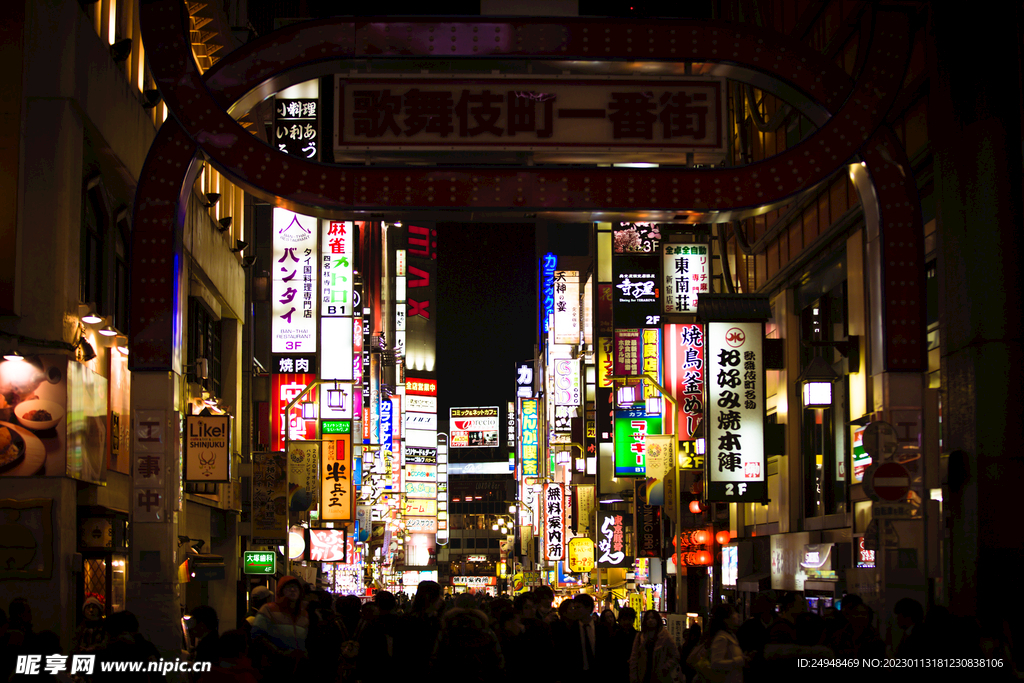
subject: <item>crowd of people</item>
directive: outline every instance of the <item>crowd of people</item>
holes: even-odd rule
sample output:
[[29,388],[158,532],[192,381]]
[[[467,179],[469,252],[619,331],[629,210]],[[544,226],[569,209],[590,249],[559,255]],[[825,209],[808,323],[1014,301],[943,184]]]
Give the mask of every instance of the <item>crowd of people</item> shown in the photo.
[[[450,675],[462,683],[530,680],[545,683],[738,683],[796,679],[799,660],[843,658],[860,659],[950,657],[1000,659],[1005,665],[986,671],[986,680],[1017,679],[1010,637],[1004,625],[952,618],[944,608],[932,608],[926,619],[921,604],[907,597],[894,605],[900,639],[888,647],[879,636],[871,609],[856,595],[844,596],[840,609],[823,616],[808,612],[802,595],[758,593],[746,622],[731,604],[716,606],[704,630],[694,623],[677,646],[658,611],[643,612],[636,631],[637,613],[629,607],[596,611],[593,596],[581,593],[554,606],[555,595],[548,585],[508,598],[475,594],[445,595],[439,583],[422,581],[413,599],[381,590],[370,600],[307,589],[296,577],[284,576],[273,591],[260,585],[251,592],[248,612],[241,627],[221,633],[217,611],[206,605],[191,610],[188,621],[190,660],[210,663],[209,671],[189,674],[190,683],[253,683],[307,679],[338,683],[369,683],[419,679],[432,673]],[[102,683],[106,680],[155,683],[164,677],[159,673],[103,673],[99,664],[88,676],[69,672],[28,675],[14,669],[18,654],[62,655],[60,639],[53,631],[34,631],[28,600],[18,597],[0,617],[0,682],[48,679],[68,683]],[[102,617],[102,602],[89,598],[72,642],[72,654],[95,654],[97,662],[143,662],[159,660],[157,649],[139,633],[138,620],[128,611]]]

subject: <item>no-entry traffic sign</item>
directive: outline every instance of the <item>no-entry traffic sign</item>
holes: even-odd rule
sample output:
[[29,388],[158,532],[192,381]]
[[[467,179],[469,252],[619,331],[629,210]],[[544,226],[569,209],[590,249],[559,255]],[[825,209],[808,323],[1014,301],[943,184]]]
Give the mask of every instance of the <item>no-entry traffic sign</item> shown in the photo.
[[910,486],[910,475],[906,468],[899,464],[890,462],[881,464],[869,475],[871,479],[870,487],[881,500],[896,501],[906,496]]

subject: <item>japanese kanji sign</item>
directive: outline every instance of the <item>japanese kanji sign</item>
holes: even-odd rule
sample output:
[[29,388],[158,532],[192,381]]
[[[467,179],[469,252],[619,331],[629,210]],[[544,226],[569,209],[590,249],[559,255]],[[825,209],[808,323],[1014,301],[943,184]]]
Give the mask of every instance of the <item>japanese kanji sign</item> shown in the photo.
[[323,439],[320,474],[320,519],[330,521],[348,521],[353,519],[353,484],[351,442],[351,435],[343,434],[324,434]]
[[334,221],[325,219],[321,221],[322,236],[320,246],[321,316],[327,317],[342,316],[351,316],[353,312],[353,271],[354,245],[356,237],[352,221]]
[[372,82],[340,81],[336,148],[410,147],[485,148],[497,145],[514,149],[646,148],[679,151],[712,151],[724,149],[723,80],[706,78],[665,81],[624,79],[593,81],[582,79],[553,81],[548,79],[454,80],[427,79],[405,80],[375,78]]
[[306,393],[302,401],[294,406],[290,413],[286,415],[286,408],[308,385],[315,381],[315,374],[273,374],[271,382],[271,417],[272,433],[271,440],[273,448],[283,450],[286,439],[295,440],[315,440],[317,436],[317,419],[305,420],[302,416],[301,403],[307,401],[316,403],[318,388],[314,388]]
[[315,160],[319,158],[319,101],[315,99],[283,99],[275,98],[274,107],[273,140],[278,150],[292,155]]
[[674,430],[680,441],[691,441],[704,435],[697,432],[704,413],[705,342],[703,326],[699,324],[666,324],[666,376],[668,388],[672,391],[677,402],[677,413]]
[[660,325],[662,312],[661,301],[662,296],[659,284],[659,262],[657,256],[644,256],[629,254],[613,258],[613,316],[615,327],[654,327]]
[[706,466],[708,486],[707,500],[724,502],[750,502],[762,500],[766,491],[764,440],[765,409],[764,404],[765,386],[762,351],[763,339],[763,322],[710,322],[707,329],[708,436]]
[[519,398],[519,418],[520,432],[519,436],[521,471],[522,476],[537,476],[538,472],[538,404],[537,399],[527,398]]
[[166,521],[165,510],[165,494],[164,462],[166,445],[169,438],[166,412],[161,410],[134,410],[133,453],[135,458],[133,504],[134,519],[138,522],[159,522]]
[[648,417],[643,406],[630,408],[620,408],[615,411],[615,476],[646,476],[646,446],[647,434],[661,434],[662,421],[661,417]]
[[275,207],[273,211],[272,313],[272,353],[316,353],[316,309],[314,291],[314,284],[317,267],[317,219]]
[[629,546],[626,541],[625,534],[627,528],[632,527],[632,515],[618,512],[610,512],[598,511],[597,546],[597,568],[613,568],[631,565],[633,561]]
[[579,272],[559,270],[554,273],[553,287],[554,291],[554,344],[578,344],[580,340],[580,307],[579,284]]
[[664,293],[663,300],[663,310],[667,313],[696,313],[699,293],[709,293],[709,247],[704,244],[662,244]]
[[538,502],[542,506],[544,523],[543,532],[544,558],[549,561],[563,560],[565,556],[566,534],[566,515],[564,489],[561,483],[546,483],[543,488],[541,501]]

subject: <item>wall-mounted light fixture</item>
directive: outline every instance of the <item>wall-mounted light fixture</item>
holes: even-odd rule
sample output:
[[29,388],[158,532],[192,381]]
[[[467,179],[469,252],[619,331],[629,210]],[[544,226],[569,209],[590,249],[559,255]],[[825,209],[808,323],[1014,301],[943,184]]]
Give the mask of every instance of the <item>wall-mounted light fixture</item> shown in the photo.
[[803,401],[805,408],[824,408],[832,406],[832,393],[833,383],[840,378],[827,362],[819,356],[815,356],[798,379],[801,384]]
[[206,202],[206,207],[211,208],[215,207],[221,198],[221,194],[212,192],[205,194]]
[[78,313],[80,320],[85,324],[92,325],[102,323],[104,319],[95,312],[95,304],[90,302],[88,303],[83,303],[78,305]]
[[110,53],[111,57],[115,63],[125,62],[130,55],[132,48],[132,39],[127,38],[114,42],[110,47]]
[[236,240],[235,247],[230,250],[234,253],[239,253],[243,251],[248,245],[248,243],[242,240]]
[[159,90],[155,89],[147,89],[143,91],[143,109],[151,109],[156,107],[162,99]]
[[91,343],[87,339],[83,334],[76,345],[77,352],[81,354],[82,361],[87,362],[93,360],[97,355],[95,350]]
[[225,232],[230,229],[232,224],[233,220],[231,216],[226,216],[219,219],[218,222],[219,226],[218,230],[221,232]]
[[98,332],[102,335],[106,337],[114,337],[119,334],[118,330],[108,321],[108,323],[105,327],[101,328]]

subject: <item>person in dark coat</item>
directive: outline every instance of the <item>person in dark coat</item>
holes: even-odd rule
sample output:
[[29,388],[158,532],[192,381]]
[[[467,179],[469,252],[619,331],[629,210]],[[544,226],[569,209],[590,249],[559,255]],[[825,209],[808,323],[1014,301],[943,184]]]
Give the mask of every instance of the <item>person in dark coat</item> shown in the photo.
[[[137,617],[129,611],[120,611],[109,616],[106,621],[108,634],[106,647],[96,653],[96,658],[93,679],[96,683],[104,683],[108,681],[119,683],[155,683],[163,680],[163,673],[147,671],[149,662],[157,662],[161,657],[156,647],[139,633],[139,623]],[[134,662],[143,664],[141,672],[114,671],[103,673],[103,663]]]
[[442,629],[434,655],[435,669],[442,670],[453,680],[463,683],[491,683],[504,677],[504,661],[497,636],[490,628],[486,614],[477,609],[456,608],[447,612],[442,619]]
[[911,658],[926,657],[928,645],[923,626],[924,612],[922,605],[917,601],[911,598],[901,598],[894,607],[897,625],[902,631],[902,636],[896,650],[896,657],[901,658]]
[[219,658],[219,618],[215,609],[208,605],[202,605],[192,609],[188,623],[189,633],[196,639],[192,657],[192,662],[205,662],[216,663]]
[[198,674],[198,683],[258,683],[259,675],[247,656],[248,644],[248,636],[244,630],[239,629],[225,632],[218,640],[218,647],[217,660],[211,667],[209,672]]
[[610,646],[611,654],[611,679],[617,681],[627,681],[629,676],[629,659],[631,655],[634,641],[638,632],[635,627],[636,611],[632,608],[627,606],[620,609],[618,615]]

